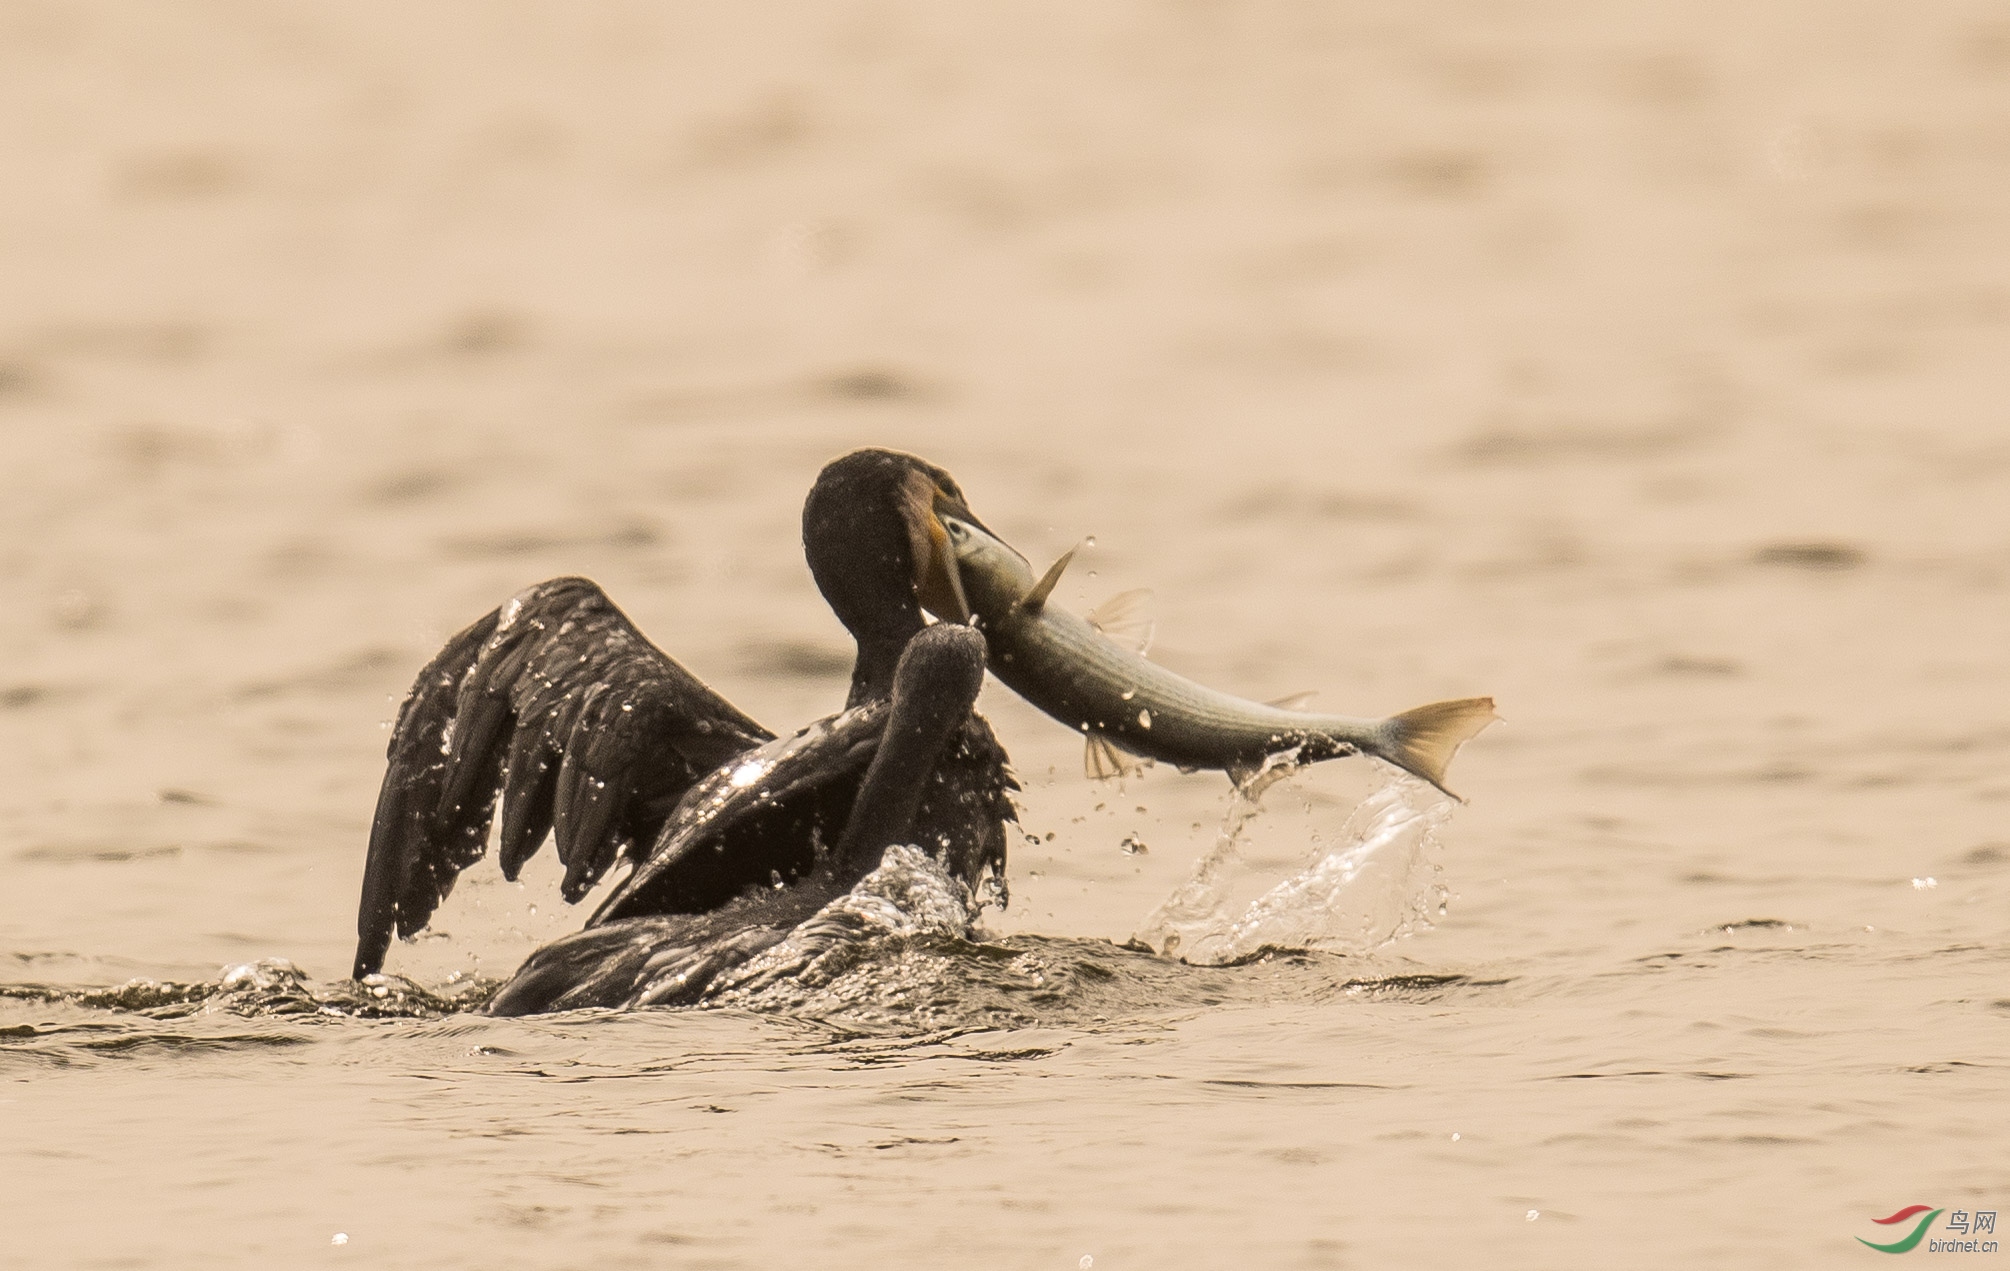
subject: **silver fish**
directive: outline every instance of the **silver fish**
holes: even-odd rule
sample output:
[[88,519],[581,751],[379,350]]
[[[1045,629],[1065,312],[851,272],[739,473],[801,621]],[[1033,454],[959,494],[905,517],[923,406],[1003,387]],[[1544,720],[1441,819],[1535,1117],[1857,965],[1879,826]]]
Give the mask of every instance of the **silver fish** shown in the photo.
[[1089,622],[1048,602],[1074,553],[1068,552],[1037,580],[1026,558],[986,530],[949,514],[940,518],[954,555],[964,601],[989,643],[989,667],[998,678],[1049,715],[1089,735],[1092,773],[1104,763],[1092,754],[1098,743],[1186,769],[1219,768],[1238,782],[1261,767],[1268,756],[1296,748],[1299,763],[1362,753],[1373,755],[1446,791],[1445,770],[1459,747],[1497,718],[1490,696],[1432,703],[1380,720],[1290,710],[1221,693],[1184,678],[1115,643]]

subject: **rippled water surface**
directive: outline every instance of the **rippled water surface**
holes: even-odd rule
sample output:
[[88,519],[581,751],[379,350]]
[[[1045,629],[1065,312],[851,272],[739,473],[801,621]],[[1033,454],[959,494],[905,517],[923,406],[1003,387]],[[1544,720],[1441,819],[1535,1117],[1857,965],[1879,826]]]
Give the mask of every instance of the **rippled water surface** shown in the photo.
[[[1112,5],[971,13],[937,6],[132,6],[0,3],[0,957],[1,1263],[39,1267],[1455,1267],[1871,1265],[1903,1206],[2010,1212],[2010,376],[2009,29],[1997,7]],[[590,574],[662,645],[769,727],[793,727],[841,704],[848,648],[800,560],[799,502],[824,460],[865,443],[916,449],[955,472],[979,516],[1041,564],[1093,534],[1056,597],[1079,613],[1128,588],[1155,590],[1156,660],[1219,688],[1362,715],[1490,692],[1506,717],[1459,756],[1449,805],[1346,760],[1272,786],[1251,818],[1218,773],[1084,779],[1078,739],[991,684],[982,701],[1026,784],[1008,908],[972,931],[879,939],[821,975],[705,1010],[494,1020],[472,1011],[533,947],[578,925],[546,854],[514,885],[472,869],[424,938],[395,946],[382,982],[346,983],[364,842],[395,702],[441,640],[531,581]]]

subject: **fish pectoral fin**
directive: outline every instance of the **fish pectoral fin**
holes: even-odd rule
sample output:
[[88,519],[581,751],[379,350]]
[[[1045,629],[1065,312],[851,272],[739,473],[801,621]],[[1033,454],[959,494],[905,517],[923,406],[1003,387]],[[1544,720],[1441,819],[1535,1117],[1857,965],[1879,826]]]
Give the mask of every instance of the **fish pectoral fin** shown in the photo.
[[1020,608],[1029,613],[1036,613],[1041,610],[1079,548],[1079,544],[1058,558],[1035,585],[1019,602]]
[[1153,594],[1151,590],[1142,588],[1124,591],[1109,598],[1086,615],[1086,620],[1099,632],[1117,644],[1141,656],[1148,654],[1155,635],[1155,621],[1148,608]]
[[1099,733],[1090,733],[1085,737],[1084,774],[1092,780],[1105,780],[1136,775],[1146,766],[1146,761],[1121,749],[1106,736]]
[[1274,699],[1265,704],[1281,710],[1302,712],[1306,710],[1311,702],[1318,694],[1318,690],[1305,690]]

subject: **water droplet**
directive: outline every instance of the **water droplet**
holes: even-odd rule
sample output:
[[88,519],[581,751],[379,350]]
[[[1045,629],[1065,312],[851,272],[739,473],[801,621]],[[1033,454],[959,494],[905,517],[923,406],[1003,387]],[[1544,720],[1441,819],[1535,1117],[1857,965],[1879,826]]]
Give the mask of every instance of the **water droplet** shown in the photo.
[[1128,689],[1121,693],[1121,699],[1127,701],[1132,700],[1135,696],[1136,692],[1135,688]]
[[1538,1220],[1540,1216],[1540,1212],[1535,1209],[1529,1209],[1526,1214],[1526,1221],[1533,1222]]
[[1096,546],[1096,539],[1094,536],[1090,536],[1085,539],[1085,546],[1092,548]]
[[349,1236],[345,1233],[338,1232],[332,1236],[330,1242],[331,1246],[341,1246],[346,1245],[349,1241]]
[[1457,1142],[1461,1141],[1461,1135],[1457,1132],[1453,1132],[1450,1137],[1452,1142]]
[[1138,724],[1142,729],[1149,730],[1152,726],[1152,720],[1150,712],[1145,709],[1141,709],[1138,714]]
[[1924,890],[1937,887],[1937,879],[1933,877],[1916,877],[1911,880],[1912,887],[1916,890]]
[[1093,1256],[1085,1254],[1080,1259],[1078,1263],[1078,1268],[1082,1271],[1088,1271],[1093,1267],[1094,1261]]

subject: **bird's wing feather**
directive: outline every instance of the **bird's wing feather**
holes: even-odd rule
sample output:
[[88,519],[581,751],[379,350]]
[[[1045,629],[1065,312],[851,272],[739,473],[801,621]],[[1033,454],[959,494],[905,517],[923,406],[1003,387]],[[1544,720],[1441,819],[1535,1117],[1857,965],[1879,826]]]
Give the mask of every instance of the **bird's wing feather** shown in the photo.
[[[752,885],[770,882],[770,870],[790,880],[815,864],[810,828],[820,810],[829,813],[828,833],[834,841],[862,773],[876,752],[885,730],[890,703],[881,698],[812,723],[791,736],[771,741],[698,779],[661,827],[642,862],[613,888],[589,920],[588,927],[659,912],[710,908]],[[764,817],[779,816],[791,824],[799,807],[805,824],[780,834],[759,834]],[[819,797],[836,798],[837,806],[819,810]]]
[[566,872],[562,891],[575,902],[606,872],[622,843],[650,843],[691,785],[730,759],[773,736],[648,641],[592,581],[564,577],[533,586],[455,636],[420,674],[400,711],[373,825],[358,922],[357,976],[379,970],[393,932],[409,936],[422,929],[463,870],[483,856],[500,792],[502,811],[500,862],[511,879],[552,831]]

